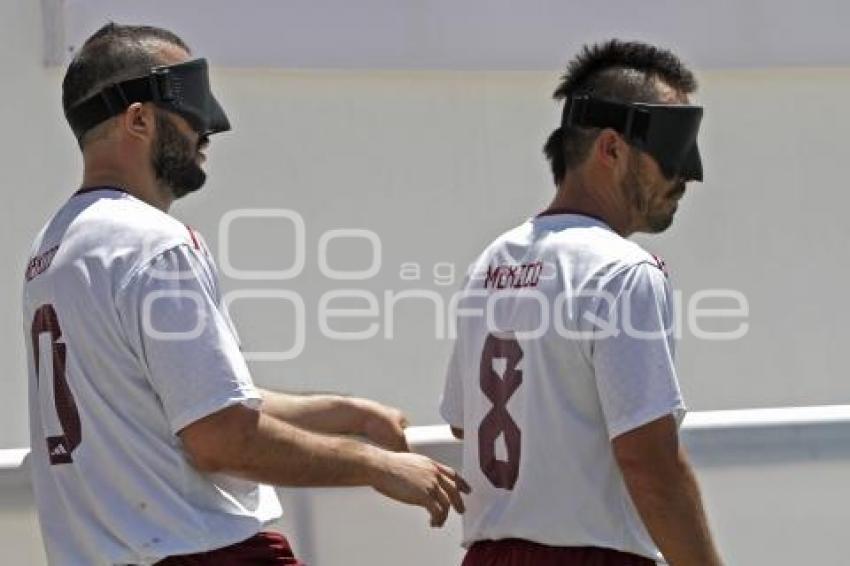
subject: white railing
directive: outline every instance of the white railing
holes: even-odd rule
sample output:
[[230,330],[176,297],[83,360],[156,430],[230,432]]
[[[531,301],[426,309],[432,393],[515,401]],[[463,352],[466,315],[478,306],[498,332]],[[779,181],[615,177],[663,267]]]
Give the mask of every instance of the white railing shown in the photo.
[[[681,432],[698,472],[715,533],[729,564],[769,564],[776,566],[803,564],[841,564],[846,557],[842,544],[850,517],[850,405],[694,412],[685,418]],[[459,521],[454,517],[443,531],[429,530],[423,511],[391,504],[366,489],[280,489],[287,514],[278,526],[290,535],[300,555],[312,566],[338,566],[363,563],[381,565],[458,564],[461,557]],[[30,490],[25,449],[0,450],[0,540],[5,564],[44,564]],[[412,448],[459,468],[461,455],[460,443],[452,437],[446,425],[412,427],[407,433]]]
[[29,481],[29,474],[25,462],[29,452],[29,448],[21,448],[17,449],[10,449],[0,450],[0,486],[5,486],[13,484],[17,485],[22,483],[27,484]]

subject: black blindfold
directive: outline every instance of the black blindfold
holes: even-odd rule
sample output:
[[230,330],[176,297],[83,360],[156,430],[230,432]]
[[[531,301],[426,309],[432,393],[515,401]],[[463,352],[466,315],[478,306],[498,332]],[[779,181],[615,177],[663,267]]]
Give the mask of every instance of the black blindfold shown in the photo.
[[78,140],[90,129],[105,120],[122,113],[134,102],[153,102],[156,106],[183,116],[199,135],[204,136],[229,130],[231,126],[224,111],[213,95],[209,85],[208,66],[206,59],[197,59],[173,65],[154,67],[148,75],[127,80],[104,87],[97,93],[66,111],[66,117]]
[[633,103],[621,103],[584,95],[567,97],[562,118],[562,127],[610,128],[620,133],[629,143],[653,156],[656,160],[665,176],[671,179],[677,177],[687,181],[703,181],[703,171],[697,142],[697,137],[704,109],[700,106]]

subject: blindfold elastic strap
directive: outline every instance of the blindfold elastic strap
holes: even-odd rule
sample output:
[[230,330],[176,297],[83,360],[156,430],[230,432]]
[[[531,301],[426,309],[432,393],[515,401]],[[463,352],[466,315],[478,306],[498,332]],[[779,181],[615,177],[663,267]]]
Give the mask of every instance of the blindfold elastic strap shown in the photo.
[[611,128],[630,139],[646,140],[650,116],[648,111],[627,104],[614,102],[584,96],[568,97],[565,104],[562,117],[562,127],[580,127]]
[[137,102],[159,101],[168,98],[168,89],[164,88],[165,77],[152,75],[128,80],[105,87],[101,91],[70,109],[66,115],[73,131],[79,140],[88,130],[106,120],[125,111],[130,104]]

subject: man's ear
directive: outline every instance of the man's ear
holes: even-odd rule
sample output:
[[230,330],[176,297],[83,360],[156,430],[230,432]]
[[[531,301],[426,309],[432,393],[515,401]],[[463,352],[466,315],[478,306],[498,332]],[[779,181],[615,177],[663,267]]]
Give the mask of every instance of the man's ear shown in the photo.
[[151,139],[155,133],[155,117],[153,107],[149,104],[135,102],[128,107],[122,116],[122,126],[126,134],[132,137],[142,140]]
[[627,145],[619,134],[614,129],[606,128],[601,131],[597,137],[594,144],[594,151],[599,162],[608,169],[617,169],[628,157]]

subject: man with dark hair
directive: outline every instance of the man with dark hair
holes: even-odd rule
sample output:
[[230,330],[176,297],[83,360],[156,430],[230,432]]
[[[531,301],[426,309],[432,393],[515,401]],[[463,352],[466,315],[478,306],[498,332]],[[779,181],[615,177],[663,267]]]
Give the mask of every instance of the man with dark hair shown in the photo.
[[[294,486],[370,486],[395,500],[426,507],[433,525],[442,525],[451,506],[463,510],[459,491],[469,489],[454,471],[425,457],[407,453],[402,412],[369,400],[328,395],[294,396],[255,388],[222,299],[215,264],[201,237],[166,213],[174,200],[200,188],[205,181],[203,151],[210,135],[230,129],[227,117],[210,90],[206,60],[190,58],[188,46],[175,35],[159,28],[108,24],[88,39],[69,66],[63,84],[63,109],[84,155],[83,185],[48,222],[34,242],[24,281],[23,306],[30,378],[30,420],[33,482],[48,559],[53,564],[158,564],[171,565],[298,564],[285,538],[262,529],[281,514],[279,502],[270,484]],[[373,445],[335,435],[367,436]]]
[[712,541],[694,475],[679,441],[678,428],[685,411],[674,366],[672,294],[663,263],[626,238],[637,232],[661,232],[670,225],[687,182],[702,179],[702,166],[696,139],[703,108],[689,104],[697,80],[673,53],[644,43],[613,40],[584,48],[568,68],[554,96],[564,102],[562,121],[544,146],[558,190],[546,210],[492,242],[474,263],[458,306],[457,337],[448,370],[440,411],[458,438],[464,438],[464,475],[473,487],[464,517],[465,566],[648,565],[663,557],[671,566],[717,566],[721,563]]

